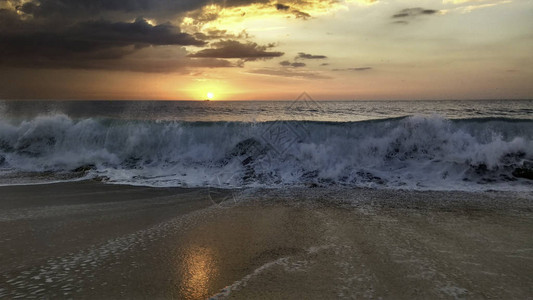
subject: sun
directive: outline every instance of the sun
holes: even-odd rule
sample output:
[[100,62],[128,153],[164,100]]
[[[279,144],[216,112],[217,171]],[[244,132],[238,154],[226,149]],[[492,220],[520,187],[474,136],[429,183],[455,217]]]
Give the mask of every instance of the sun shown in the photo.
[[208,92],[207,95],[207,99],[212,100],[214,97],[214,93],[210,92]]

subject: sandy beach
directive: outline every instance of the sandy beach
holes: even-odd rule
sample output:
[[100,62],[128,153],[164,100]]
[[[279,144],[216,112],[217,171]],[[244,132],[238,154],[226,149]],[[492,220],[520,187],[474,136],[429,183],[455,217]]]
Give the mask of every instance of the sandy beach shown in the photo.
[[114,299],[118,298],[183,299],[227,298],[244,299],[290,299],[383,298],[387,299],[474,298],[526,299],[533,297],[533,241],[531,234],[533,227],[531,196],[500,192],[473,193],[459,192],[427,192],[357,189],[313,189],[218,191],[204,189],[154,188],[104,184],[87,181],[44,185],[0,187],[0,298],[67,298]]

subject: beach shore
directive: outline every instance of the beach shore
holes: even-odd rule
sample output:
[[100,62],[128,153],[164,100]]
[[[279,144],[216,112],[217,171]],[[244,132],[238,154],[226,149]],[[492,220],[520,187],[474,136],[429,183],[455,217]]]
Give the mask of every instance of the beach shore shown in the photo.
[[427,192],[357,189],[301,189],[226,191],[202,189],[136,187],[85,181],[43,185],[0,187],[0,298],[72,298],[113,299],[120,298],[203,299],[207,298],[264,299],[297,299],[372,298],[405,299],[452,298],[489,298],[524,299],[533,297],[533,219],[531,195],[497,192],[470,193],[464,192]]

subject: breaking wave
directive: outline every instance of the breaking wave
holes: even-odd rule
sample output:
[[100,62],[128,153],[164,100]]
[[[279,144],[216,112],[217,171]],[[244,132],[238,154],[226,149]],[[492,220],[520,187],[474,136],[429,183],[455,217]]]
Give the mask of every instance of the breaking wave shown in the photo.
[[58,178],[56,174],[63,174],[65,178],[96,178],[107,182],[155,186],[281,187],[286,186],[347,186],[387,188],[457,190],[533,190],[533,120],[500,119],[490,118],[482,119],[448,120],[437,116],[429,117],[417,116],[391,119],[343,123],[304,121],[288,121],[255,123],[223,122],[126,121],[91,118],[76,120],[60,115],[40,116],[30,120],[15,122],[0,119],[0,178],[12,178],[26,174],[52,174],[49,178]]

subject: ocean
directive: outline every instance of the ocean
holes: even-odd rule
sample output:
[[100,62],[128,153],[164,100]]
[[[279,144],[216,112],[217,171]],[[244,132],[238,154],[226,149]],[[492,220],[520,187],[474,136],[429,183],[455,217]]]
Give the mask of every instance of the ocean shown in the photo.
[[108,183],[160,187],[276,188],[291,187],[361,187],[379,189],[484,191],[492,190],[532,192],[533,188],[533,100],[403,101],[314,101],[305,94],[293,101],[0,101],[0,185],[38,184],[93,179]]

